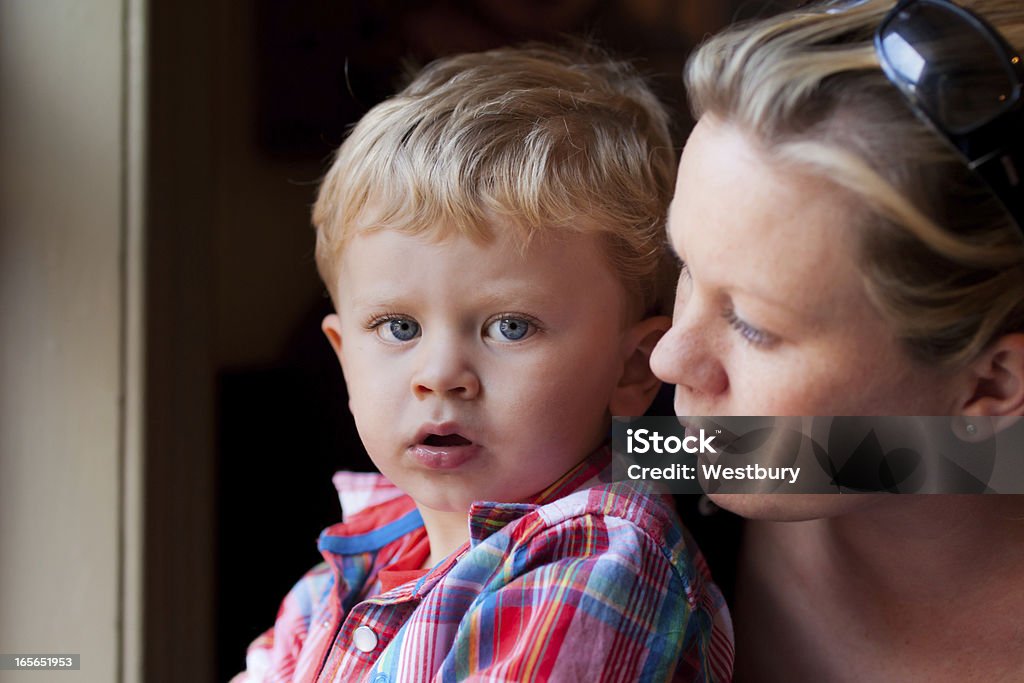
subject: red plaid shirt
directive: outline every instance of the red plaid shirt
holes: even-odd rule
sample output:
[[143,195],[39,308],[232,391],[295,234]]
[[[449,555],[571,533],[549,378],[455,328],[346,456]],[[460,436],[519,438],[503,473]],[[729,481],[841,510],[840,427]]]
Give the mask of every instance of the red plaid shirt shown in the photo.
[[236,681],[408,682],[431,681],[731,681],[733,646],[731,622],[720,592],[710,579],[704,560],[676,516],[670,497],[648,495],[629,483],[608,483],[608,453],[580,464],[529,504],[475,503],[470,512],[470,543],[420,577],[382,591],[380,581],[402,576],[388,571],[412,555],[423,557],[425,532],[414,502],[378,474],[340,473],[334,477],[348,520],[325,529],[318,544],[326,561],[306,574],[285,598],[274,626],[249,647],[246,671]]

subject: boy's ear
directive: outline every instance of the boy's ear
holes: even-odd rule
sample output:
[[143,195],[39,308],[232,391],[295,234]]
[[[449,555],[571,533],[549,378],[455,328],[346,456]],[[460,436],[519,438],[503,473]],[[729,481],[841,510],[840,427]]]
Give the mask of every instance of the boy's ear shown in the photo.
[[624,336],[622,349],[623,367],[619,382],[613,391],[609,404],[610,414],[618,416],[633,416],[645,414],[661,385],[661,381],[651,371],[649,360],[654,347],[660,339],[671,327],[671,319],[667,316],[656,316],[642,320],[631,327]]
[[1003,336],[994,342],[967,367],[966,381],[959,405],[961,413],[966,416],[993,417],[993,428],[998,431],[1007,427],[1024,414],[1024,333],[1016,333]]
[[322,322],[321,328],[340,362],[342,358],[342,342],[340,320],[338,315],[333,313],[326,316]]

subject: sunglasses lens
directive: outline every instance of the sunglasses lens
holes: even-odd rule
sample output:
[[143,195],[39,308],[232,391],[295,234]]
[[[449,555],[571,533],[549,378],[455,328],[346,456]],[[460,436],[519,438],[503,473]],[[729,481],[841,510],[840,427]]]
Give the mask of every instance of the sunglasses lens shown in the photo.
[[1005,56],[997,44],[971,23],[969,18],[946,6],[918,1],[895,13],[880,32],[881,55],[901,88],[913,94],[919,104],[934,121],[952,133],[965,133],[989,121],[1013,104],[1018,93],[1014,74],[1007,65]]

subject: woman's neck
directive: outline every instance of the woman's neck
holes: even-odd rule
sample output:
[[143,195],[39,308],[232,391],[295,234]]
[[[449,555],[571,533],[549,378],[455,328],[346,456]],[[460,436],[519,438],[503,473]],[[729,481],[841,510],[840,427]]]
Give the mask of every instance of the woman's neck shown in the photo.
[[[1024,496],[894,496],[878,506],[839,517],[802,522],[748,522],[745,531],[736,596],[737,680],[946,680],[1000,680],[999,673],[1024,670],[1024,656],[1019,625],[1024,606],[1024,585],[1019,576],[1024,563]],[[786,661],[778,659],[780,651],[788,653]]]

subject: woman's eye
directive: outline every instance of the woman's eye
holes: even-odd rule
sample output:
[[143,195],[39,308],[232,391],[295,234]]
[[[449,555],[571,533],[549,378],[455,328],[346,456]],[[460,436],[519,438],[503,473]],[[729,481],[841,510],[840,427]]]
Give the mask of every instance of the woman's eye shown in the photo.
[[737,331],[744,340],[756,346],[764,348],[769,348],[778,343],[779,339],[776,335],[762,330],[751,325],[739,317],[732,308],[728,308],[723,314],[728,323]]
[[394,317],[382,320],[377,323],[374,329],[379,337],[383,340],[389,342],[406,342],[412,340],[420,335],[420,327],[417,322],[409,318]]
[[500,341],[520,341],[532,335],[536,328],[531,322],[522,318],[512,317],[501,317],[488,324],[485,330],[485,335],[493,339]]

